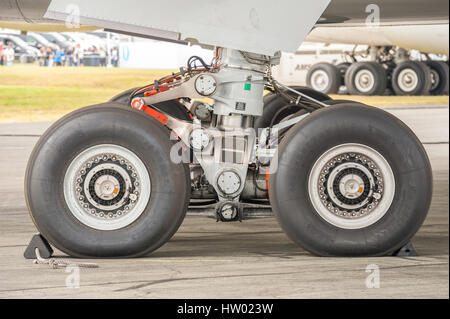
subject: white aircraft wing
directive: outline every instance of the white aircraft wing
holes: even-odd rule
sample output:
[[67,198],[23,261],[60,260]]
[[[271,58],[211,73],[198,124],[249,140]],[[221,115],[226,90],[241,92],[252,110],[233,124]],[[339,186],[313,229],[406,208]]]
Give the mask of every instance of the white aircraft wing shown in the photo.
[[[164,2],[152,0],[30,0],[0,0],[0,27],[39,31],[63,31],[67,23],[80,22],[80,28],[75,31],[83,31],[90,26],[108,29],[112,31],[176,42],[198,42],[204,44],[233,48],[267,54],[272,54],[277,50],[294,52],[306,35],[315,26],[336,26],[357,27],[364,26],[375,8],[379,9],[380,26],[408,26],[432,24],[448,24],[449,0],[330,0],[281,0],[277,1],[259,0],[173,0]],[[365,38],[373,37],[365,30],[357,36]],[[326,29],[319,36],[329,38],[330,29]],[[340,39],[345,32],[337,31],[337,35]],[[387,43],[396,42],[388,39]]]
[[262,54],[271,55],[280,50],[290,52],[294,52],[303,41],[327,7],[330,0],[301,1],[281,0],[276,2],[268,0],[249,0],[245,1],[227,0],[185,0],[157,1],[135,0],[121,1],[99,0],[52,0],[45,17],[62,21],[69,21],[79,18],[80,23],[129,33],[140,34],[166,40],[193,42],[205,45],[224,47]]

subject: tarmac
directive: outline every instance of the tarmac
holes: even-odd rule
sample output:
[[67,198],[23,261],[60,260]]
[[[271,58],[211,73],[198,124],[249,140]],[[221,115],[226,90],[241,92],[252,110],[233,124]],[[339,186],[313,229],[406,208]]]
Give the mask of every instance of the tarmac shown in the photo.
[[[24,173],[29,155],[40,135],[51,123],[47,122],[0,124],[0,298],[232,298],[444,298],[449,297],[449,105],[433,105],[429,106],[401,106],[384,108],[398,117],[413,129],[423,143],[432,163],[434,178],[434,189],[432,205],[425,223],[412,241],[419,255],[415,257],[340,258],[316,257],[292,243],[282,231],[273,217],[233,223],[218,223],[214,220],[189,213],[176,235],[163,247],[146,257],[135,259],[116,259],[86,260],[72,259],[56,250],[55,255],[69,263],[94,262],[100,266],[95,269],[79,268],[79,277],[74,277],[78,270],[73,267],[54,269],[23,258],[23,253],[30,239],[37,231],[29,216],[23,193]],[[379,275],[378,280],[373,281],[373,275]]]

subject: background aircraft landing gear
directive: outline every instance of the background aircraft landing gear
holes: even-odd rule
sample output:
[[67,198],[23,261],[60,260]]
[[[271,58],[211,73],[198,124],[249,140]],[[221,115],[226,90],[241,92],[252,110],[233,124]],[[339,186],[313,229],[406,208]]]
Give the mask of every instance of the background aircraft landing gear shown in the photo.
[[168,130],[153,118],[117,103],[107,103],[81,109],[70,114],[57,121],[41,138],[31,156],[26,174],[26,200],[33,220],[41,234],[53,245],[71,256],[84,257],[129,257],[143,255],[158,248],[171,238],[184,219],[190,196],[189,167],[184,164],[174,164],[170,157],[171,143]]

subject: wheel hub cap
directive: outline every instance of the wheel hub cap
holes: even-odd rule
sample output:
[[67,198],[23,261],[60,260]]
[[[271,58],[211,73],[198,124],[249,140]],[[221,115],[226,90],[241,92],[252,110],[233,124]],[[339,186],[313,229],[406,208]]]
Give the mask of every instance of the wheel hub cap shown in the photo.
[[404,69],[399,73],[398,78],[398,84],[401,89],[405,92],[412,92],[418,86],[419,78],[417,74],[414,70],[410,69]]
[[[135,202],[130,200],[130,194],[139,195],[139,188],[134,185],[139,183],[138,177],[131,165],[125,163],[125,160],[117,157],[111,154],[101,154],[100,156],[91,159],[79,172],[80,183],[77,183],[77,189],[83,189],[79,192],[80,198],[80,204],[85,207],[87,203],[90,213],[102,214],[102,217],[109,218],[116,217],[120,207],[126,204],[132,205]],[[122,165],[119,163],[123,161]]]
[[363,179],[358,176],[356,176],[349,174],[344,177],[339,184],[339,189],[341,193],[345,198],[349,199],[353,199],[359,197],[364,191],[364,183]]
[[316,70],[313,74],[311,78],[311,84],[313,88],[314,89],[318,91],[323,92],[327,88],[329,83],[329,79],[328,75],[325,71],[321,70]]
[[393,199],[395,184],[393,173],[387,161],[376,151],[366,146],[358,144],[345,144],[332,149],[321,156],[312,168],[309,180],[309,192],[312,203],[318,213],[326,220],[339,227],[354,229],[368,226],[378,220],[385,214]]
[[360,70],[355,76],[355,85],[359,92],[363,92],[364,93],[368,92],[374,87],[375,83],[374,75],[368,70]]
[[[319,191],[324,199],[324,203],[331,213],[347,218],[355,218],[371,211],[377,205],[378,201],[373,196],[375,190],[382,196],[383,183],[378,181],[376,175],[380,175],[379,170],[374,163],[361,154],[349,153],[344,153],[333,158],[326,164],[321,173],[320,178],[323,182],[319,186]],[[371,204],[371,210],[367,207]]]
[[123,147],[112,145],[99,145],[91,148],[83,152],[74,159],[68,168],[64,182],[64,194],[71,213],[82,222],[90,227],[102,230],[112,230],[125,227],[141,215],[150,197],[150,181],[148,173],[144,165],[136,155]]

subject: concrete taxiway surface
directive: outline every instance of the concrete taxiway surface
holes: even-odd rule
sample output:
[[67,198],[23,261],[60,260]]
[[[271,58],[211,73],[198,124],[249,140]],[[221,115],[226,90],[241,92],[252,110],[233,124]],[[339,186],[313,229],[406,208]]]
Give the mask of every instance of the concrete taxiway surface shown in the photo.
[[[449,298],[449,187],[449,110],[448,105],[431,106],[391,107],[385,109],[399,117],[413,129],[424,144],[431,160],[435,179],[433,201],[428,217],[413,242],[419,253],[419,257],[347,258],[322,258],[313,256],[295,245],[283,234],[274,218],[251,220],[240,223],[217,223],[211,219],[195,216],[188,216],[178,232],[171,241],[146,258],[118,260],[96,260],[100,269],[80,269],[80,288],[75,289],[67,288],[66,281],[71,274],[64,269],[51,269],[45,265],[35,265],[21,256],[29,240],[36,230],[28,214],[23,193],[23,177],[28,157],[39,136],[50,123],[0,124],[0,298],[197,298],[445,298]],[[367,289],[366,284],[366,267],[372,264],[380,268],[380,288]],[[67,257],[56,251],[56,255],[71,262],[82,262]]]

